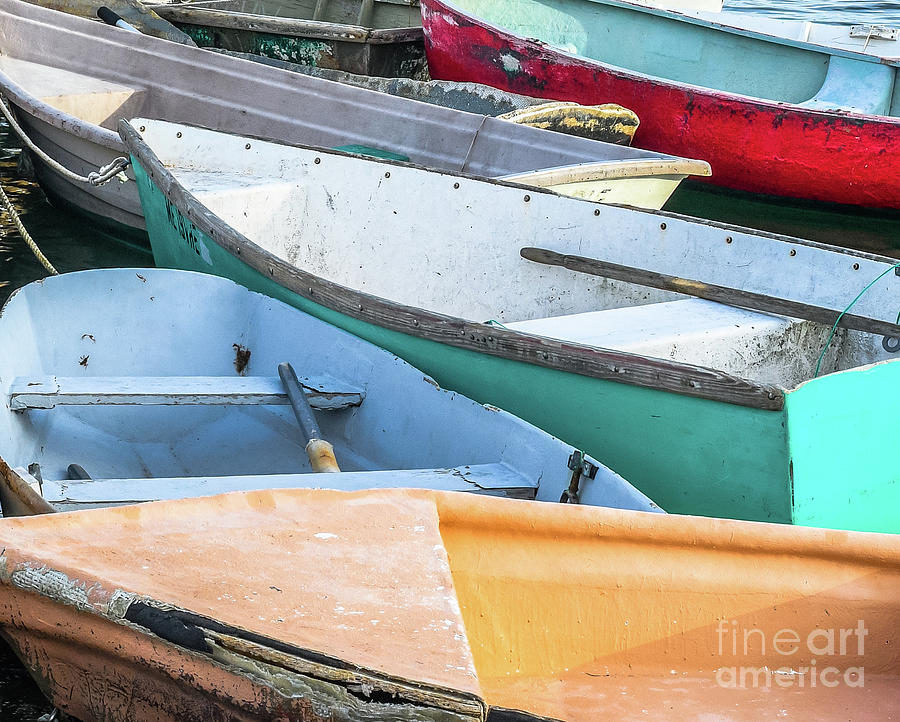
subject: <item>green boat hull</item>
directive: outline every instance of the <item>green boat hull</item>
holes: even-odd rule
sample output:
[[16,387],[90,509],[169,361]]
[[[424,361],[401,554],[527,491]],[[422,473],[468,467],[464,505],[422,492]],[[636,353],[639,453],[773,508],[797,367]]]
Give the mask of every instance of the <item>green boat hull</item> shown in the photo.
[[[900,532],[900,521],[890,512],[900,501],[900,489],[890,459],[890,426],[887,418],[866,421],[868,459],[857,454],[855,425],[869,416],[875,398],[884,404],[884,390],[900,372],[900,363],[885,363],[867,370],[844,372],[812,381],[787,396],[782,410],[764,410],[599,379],[455,347],[375,325],[318,304],[265,276],[225,249],[180,213],[134,158],[134,168],[156,265],[217,274],[283,301],[395,353],[434,378],[440,384],[485,403],[504,408],[603,461],[669,512],[869,531]],[[846,397],[853,401],[847,408],[834,406]]]

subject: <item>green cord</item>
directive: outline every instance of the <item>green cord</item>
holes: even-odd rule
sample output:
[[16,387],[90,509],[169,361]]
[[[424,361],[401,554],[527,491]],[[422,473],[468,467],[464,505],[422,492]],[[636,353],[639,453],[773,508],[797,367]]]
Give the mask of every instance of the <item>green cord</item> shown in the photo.
[[[839,323],[842,318],[869,289],[878,281],[886,275],[892,270],[900,268],[900,263],[897,263],[885,270],[877,277],[863,288],[850,304],[839,314],[832,328],[825,345],[818,359],[815,372],[814,379],[819,376],[821,364],[835,334]],[[900,324],[900,312],[898,312],[897,323]]]

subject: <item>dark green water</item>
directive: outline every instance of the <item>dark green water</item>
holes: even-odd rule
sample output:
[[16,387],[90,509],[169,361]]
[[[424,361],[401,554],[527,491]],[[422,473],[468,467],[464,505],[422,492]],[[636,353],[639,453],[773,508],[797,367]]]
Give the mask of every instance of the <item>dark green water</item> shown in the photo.
[[[4,124],[0,124],[0,181],[20,213],[24,223],[52,263],[62,272],[89,268],[153,265],[149,252],[122,244],[82,218],[50,204],[37,185],[18,173],[19,144]],[[675,211],[739,223],[900,256],[900,218],[884,216],[823,212],[819,209],[772,205],[751,197],[732,194],[717,195],[689,185],[680,189],[667,207]],[[760,0],[726,0],[726,7],[744,11],[761,12],[780,17],[838,23],[883,23],[900,25],[900,0],[877,2],[869,0],[782,0],[775,2]],[[0,722],[33,722],[53,708],[43,698],[6,644],[0,638]],[[10,220],[2,213],[0,217],[0,301],[4,301],[13,290],[47,274],[22,241]]]
[[820,205],[805,205],[712,187],[707,184],[694,181],[683,181],[665,206],[665,210],[696,217],[710,219],[890,256],[900,257],[900,212],[859,211],[851,208],[838,210],[824,208]]
[[[0,177],[5,191],[19,213],[23,223],[50,261],[60,273],[90,268],[126,266],[152,266],[152,257],[148,250],[141,250],[118,241],[79,216],[50,204],[38,186],[20,173],[18,167],[20,149],[18,140],[3,121],[0,125]],[[0,300],[5,300],[12,291],[29,282],[45,276],[46,272],[22,240],[11,219],[4,211],[0,216]]]

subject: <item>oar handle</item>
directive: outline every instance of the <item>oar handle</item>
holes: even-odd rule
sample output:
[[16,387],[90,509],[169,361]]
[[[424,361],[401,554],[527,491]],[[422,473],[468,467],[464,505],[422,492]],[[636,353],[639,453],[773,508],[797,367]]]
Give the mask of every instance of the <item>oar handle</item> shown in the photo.
[[97,11],[97,16],[105,23],[132,32],[140,34],[140,30],[124,20],[124,19],[111,9],[105,6],[100,6]]
[[341,472],[336,460],[332,444],[322,439],[310,439],[305,449],[314,472],[322,473]]
[[340,472],[332,445],[323,439],[305,392],[291,364],[281,362],[278,366],[278,372],[283,384],[290,403],[307,443],[305,448],[314,472]]

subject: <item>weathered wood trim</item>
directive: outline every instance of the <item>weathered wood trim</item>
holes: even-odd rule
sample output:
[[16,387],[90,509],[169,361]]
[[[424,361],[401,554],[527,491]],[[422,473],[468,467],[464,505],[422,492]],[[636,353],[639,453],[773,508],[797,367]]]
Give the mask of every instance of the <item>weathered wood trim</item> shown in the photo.
[[[395,677],[313,650],[307,649],[244,629],[186,610],[172,607],[152,599],[133,598],[119,618],[141,626],[173,644],[166,631],[168,626],[176,628],[180,639],[193,630],[195,640],[201,634],[209,642],[217,643],[224,649],[302,674],[344,686],[366,684],[404,700],[482,719],[485,714],[485,703],[473,694],[425,683]],[[192,651],[203,653],[202,649],[194,647]]]
[[[119,122],[119,133],[131,153],[164,195],[183,216],[222,248],[258,272],[302,297],[353,318],[409,335],[468,350],[584,376],[748,407],[777,411],[783,408],[785,392],[781,388],[748,380],[709,368],[541,337],[410,307],[339,285],[293,266],[255,244],[211,212],[180,184],[149,148],[135,128],[123,120]],[[528,187],[532,193],[550,192]]]
[[900,337],[900,325],[894,324],[847,313],[842,316],[834,310],[808,304],[773,297],[758,293],[720,286],[608,262],[602,260],[558,253],[551,250],[532,247],[525,247],[520,250],[520,255],[527,260],[548,265],[559,266],[569,270],[676,292],[739,307],[794,317],[831,325],[840,317],[840,326],[869,333]]
[[371,44],[415,43],[424,43],[424,38],[423,29],[419,26],[412,27],[402,27],[394,28],[372,29],[370,33],[369,40]]
[[193,25],[265,32],[276,34],[353,42],[366,42],[370,29],[361,26],[338,24],[315,20],[303,20],[212,9],[181,6],[153,5],[151,9],[169,22],[176,22]]
[[55,509],[47,502],[17,473],[0,456],[0,502],[4,516],[28,516],[38,514],[54,513]]
[[223,649],[235,654],[307,676],[328,681],[342,686],[353,685],[367,685],[396,697],[400,700],[417,704],[436,707],[479,719],[483,718],[484,706],[482,702],[459,693],[448,694],[448,690],[436,690],[423,685],[375,674],[359,668],[338,667],[303,658],[298,654],[275,649],[269,644],[248,640],[242,636],[204,629],[204,634]]
[[422,27],[394,28],[376,30],[365,26],[270,16],[180,5],[159,4],[147,6],[167,21],[191,25],[270,33],[294,37],[302,37],[333,41],[380,44],[423,41]]

